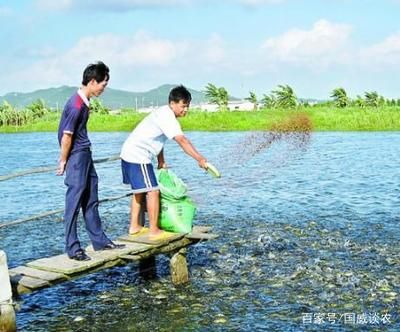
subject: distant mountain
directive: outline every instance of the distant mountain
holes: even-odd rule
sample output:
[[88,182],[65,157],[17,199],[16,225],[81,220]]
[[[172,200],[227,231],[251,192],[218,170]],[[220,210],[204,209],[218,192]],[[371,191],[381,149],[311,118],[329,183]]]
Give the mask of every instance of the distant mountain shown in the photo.
[[[132,108],[136,107],[138,108],[162,105],[167,104],[169,91],[176,85],[166,84],[157,88],[144,92],[132,92],[108,88],[105,91],[99,98],[104,105],[113,109],[124,108]],[[39,99],[43,99],[47,105],[53,108],[62,108],[69,97],[78,89],[77,87],[61,86],[62,87],[43,89],[27,93],[22,93],[12,92],[0,97],[0,103],[6,100],[8,102],[13,106],[21,108],[26,106]],[[204,93],[193,89],[188,88],[192,95],[192,104],[198,104],[206,101]]]

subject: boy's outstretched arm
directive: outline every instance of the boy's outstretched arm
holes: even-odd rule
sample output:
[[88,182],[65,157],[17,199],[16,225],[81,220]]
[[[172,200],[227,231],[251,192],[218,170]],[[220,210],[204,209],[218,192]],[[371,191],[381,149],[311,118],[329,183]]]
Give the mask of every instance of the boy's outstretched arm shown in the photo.
[[181,147],[184,151],[186,153],[196,160],[201,168],[207,169],[206,163],[207,161],[195,148],[189,139],[187,138],[183,135],[179,135],[174,137],[174,139]]

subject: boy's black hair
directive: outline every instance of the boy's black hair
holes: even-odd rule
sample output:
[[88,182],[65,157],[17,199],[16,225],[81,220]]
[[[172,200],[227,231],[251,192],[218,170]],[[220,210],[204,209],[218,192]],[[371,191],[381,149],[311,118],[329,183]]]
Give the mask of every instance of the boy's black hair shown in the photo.
[[188,89],[184,86],[182,85],[180,85],[175,87],[170,91],[169,96],[169,103],[173,101],[177,103],[181,100],[186,103],[190,103],[192,98],[191,94]]
[[109,68],[103,62],[99,61],[98,62],[91,64],[88,65],[85,69],[83,73],[82,85],[86,86],[92,79],[96,79],[94,80],[99,83],[105,80],[109,80],[110,76],[109,75]]

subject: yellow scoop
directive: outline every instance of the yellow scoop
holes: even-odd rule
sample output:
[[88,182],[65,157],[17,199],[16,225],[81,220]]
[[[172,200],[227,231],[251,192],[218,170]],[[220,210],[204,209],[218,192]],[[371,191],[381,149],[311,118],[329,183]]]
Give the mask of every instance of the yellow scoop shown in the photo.
[[207,162],[206,165],[207,169],[206,169],[208,173],[217,178],[220,178],[221,176],[221,175],[217,168],[213,165],[211,163]]

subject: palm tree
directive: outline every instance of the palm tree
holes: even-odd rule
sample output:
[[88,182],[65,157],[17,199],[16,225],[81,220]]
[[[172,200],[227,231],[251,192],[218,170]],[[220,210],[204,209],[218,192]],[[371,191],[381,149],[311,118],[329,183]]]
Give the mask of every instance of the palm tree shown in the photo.
[[218,105],[219,105],[221,109],[227,109],[229,97],[227,90],[223,87],[219,87],[221,88],[218,88],[219,97],[219,101]]
[[378,99],[378,106],[386,106],[384,105],[388,103],[387,102],[386,99],[382,96],[381,95]]
[[210,103],[213,103],[218,105],[219,109],[226,109],[228,104],[228,99],[229,99],[227,90],[225,88],[221,87],[219,88],[214,85],[210,83],[208,83],[206,87],[205,94],[206,97]]
[[257,110],[258,106],[258,103],[257,98],[255,93],[251,91],[249,91],[249,97],[245,98],[245,100],[247,100],[254,104],[254,110]]
[[205,95],[207,99],[210,103],[218,104],[218,100],[219,95],[218,92],[218,88],[214,85],[210,83],[208,83],[207,87],[206,85]]
[[361,96],[359,95],[358,94],[355,100],[354,99],[354,104],[358,107],[362,108],[365,107],[365,102]]
[[365,92],[365,104],[368,106],[374,107],[378,107],[378,102],[379,97],[378,93],[375,91],[371,91],[373,92]]
[[297,103],[297,98],[292,88],[288,85],[278,85],[278,89],[273,91],[272,92],[276,99],[276,103],[277,107],[286,108],[292,108],[296,107]]
[[261,102],[265,108],[274,108],[276,105],[276,100],[275,96],[271,94],[271,95],[264,94],[262,99]]
[[91,112],[101,114],[109,114],[110,109],[109,109],[103,105],[103,103],[98,99],[91,99],[90,102],[90,108]]
[[342,108],[346,107],[349,103],[349,99],[346,92],[343,88],[340,87],[333,90],[330,97],[334,99],[334,102],[337,107]]
[[31,104],[26,107],[26,111],[27,110],[31,112],[33,117],[36,118],[40,118],[42,117],[49,112],[50,112],[49,108],[46,105],[44,100],[42,99],[38,99]]

